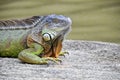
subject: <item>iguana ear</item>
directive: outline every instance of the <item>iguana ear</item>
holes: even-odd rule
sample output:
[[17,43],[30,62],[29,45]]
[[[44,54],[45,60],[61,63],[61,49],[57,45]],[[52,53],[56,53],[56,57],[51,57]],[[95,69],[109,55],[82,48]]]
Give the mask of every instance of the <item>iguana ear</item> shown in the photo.
[[49,41],[54,39],[55,35],[49,32],[48,33],[44,33],[42,36],[44,40],[45,41]]
[[52,38],[51,37],[48,33],[44,33],[42,36],[44,40],[44,41],[48,41]]
[[48,41],[53,40],[56,35],[57,35],[55,31],[47,29],[43,29],[42,32],[42,36],[44,40],[44,41]]

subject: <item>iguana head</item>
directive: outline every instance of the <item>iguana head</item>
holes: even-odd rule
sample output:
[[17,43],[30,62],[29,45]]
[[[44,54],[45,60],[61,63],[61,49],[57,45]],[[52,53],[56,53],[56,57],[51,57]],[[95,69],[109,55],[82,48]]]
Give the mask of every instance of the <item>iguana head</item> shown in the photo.
[[64,38],[65,35],[70,31],[72,22],[70,18],[68,17],[66,17],[62,15],[57,15],[54,14],[46,16],[45,15],[44,19],[43,19],[41,24],[44,25],[42,29],[43,38],[45,41],[49,41],[51,39],[49,38],[54,39],[58,37]]

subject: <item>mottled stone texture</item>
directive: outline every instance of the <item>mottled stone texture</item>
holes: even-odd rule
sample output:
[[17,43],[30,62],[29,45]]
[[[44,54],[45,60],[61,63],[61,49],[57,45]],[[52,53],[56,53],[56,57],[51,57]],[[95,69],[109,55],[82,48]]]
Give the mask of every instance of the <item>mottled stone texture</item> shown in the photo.
[[64,46],[64,50],[69,51],[69,55],[66,54],[65,57],[59,57],[62,59],[62,63],[60,64],[56,64],[52,62],[49,62],[49,65],[35,65],[23,63],[16,58],[0,58],[0,80],[120,80],[120,45],[118,44],[101,42],[91,41],[82,41],[66,40],[63,45]]

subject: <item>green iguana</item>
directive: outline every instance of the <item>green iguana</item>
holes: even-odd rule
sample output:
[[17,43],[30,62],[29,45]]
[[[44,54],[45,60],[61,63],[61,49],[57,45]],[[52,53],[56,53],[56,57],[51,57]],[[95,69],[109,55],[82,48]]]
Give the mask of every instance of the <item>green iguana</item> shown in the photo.
[[17,57],[23,62],[35,64],[47,64],[49,60],[55,61],[56,62],[61,60],[58,58],[60,54],[64,54],[65,53],[61,53],[62,44],[63,40],[68,32],[70,32],[71,28],[72,21],[71,20],[69,17],[66,17],[62,15],[58,15],[52,14],[53,15],[41,16],[34,16],[30,18],[19,20],[8,20],[0,21],[0,56],[3,57]]

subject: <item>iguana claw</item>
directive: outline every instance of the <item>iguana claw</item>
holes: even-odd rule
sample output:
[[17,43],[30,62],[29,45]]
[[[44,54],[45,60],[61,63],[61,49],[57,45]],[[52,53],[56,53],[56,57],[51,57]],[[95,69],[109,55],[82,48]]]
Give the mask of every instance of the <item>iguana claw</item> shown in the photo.
[[55,62],[56,63],[60,62],[61,64],[62,60],[58,58],[46,57],[45,60],[50,61],[48,60]]
[[66,52],[59,52],[61,53],[58,55],[63,56],[65,57],[65,54],[68,54],[69,56],[69,52],[65,51]]

